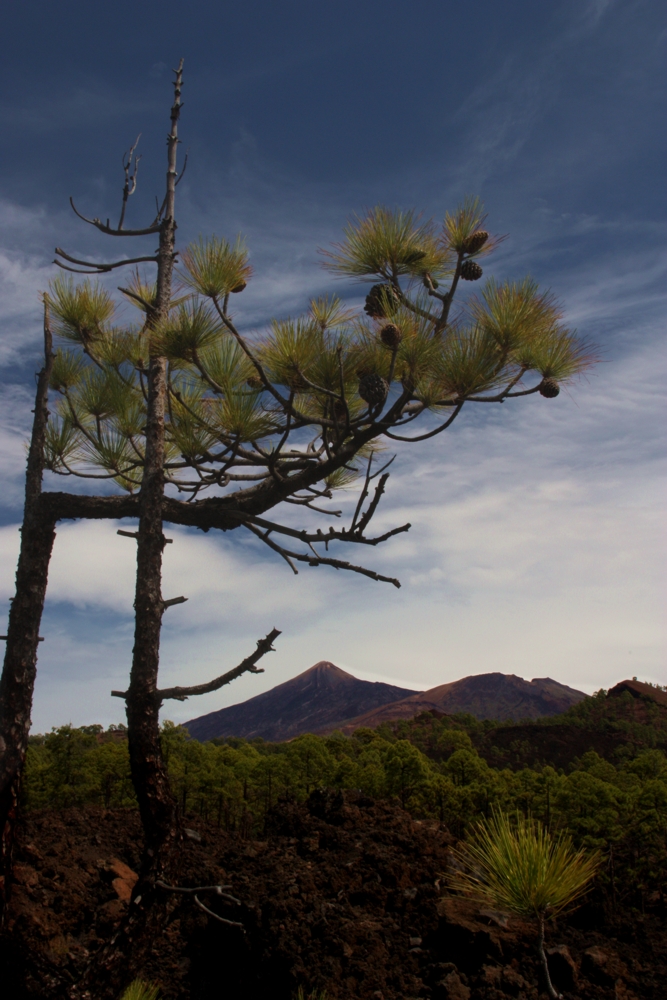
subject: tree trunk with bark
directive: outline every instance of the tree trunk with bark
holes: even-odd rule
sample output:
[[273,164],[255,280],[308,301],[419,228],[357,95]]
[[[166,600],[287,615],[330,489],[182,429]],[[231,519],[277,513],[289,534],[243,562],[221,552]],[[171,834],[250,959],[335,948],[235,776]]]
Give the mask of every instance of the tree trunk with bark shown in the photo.
[[28,744],[40,627],[45,598],[49,564],[55,536],[55,520],[44,517],[40,506],[48,409],[48,390],[53,361],[52,341],[48,317],[48,302],[45,298],[44,337],[44,366],[38,376],[32,433],[27,465],[24,512],[16,580],[16,595],[10,609],[4,664],[0,686],[0,926],[3,922],[11,886],[11,866],[22,772]]
[[[149,362],[145,458],[139,505],[134,646],[129,688],[125,694],[131,771],[144,831],[144,847],[138,882],[134,887],[129,914],[115,938],[96,957],[73,995],[82,996],[92,987],[96,997],[114,996],[143,958],[164,919],[169,897],[155,885],[159,879],[175,877],[182,832],[177,803],[172,793],[161,748],[159,722],[160,699],[158,684],[161,623],[165,607],[161,590],[162,558],[165,543],[162,514],[164,490],[165,417],[167,393],[167,363],[165,357],[152,351]],[[149,332],[168,316],[171,297],[176,225],[174,214],[182,65],[177,72],[168,146],[167,192],[159,237],[157,295],[148,323]]]
[[[165,416],[167,388],[165,357],[152,353],[149,363],[145,462],[140,497],[140,514],[137,541],[137,569],[135,599],[135,635],[130,682],[126,697],[130,762],[146,839],[142,873],[135,896],[146,892],[147,886],[141,883],[152,873],[159,872],[163,854],[180,835],[175,801],[172,795],[160,745],[159,720],[160,699],[157,690],[162,617],[165,609],[161,589],[162,558],[165,541],[163,533],[162,506],[164,486]],[[167,317],[170,306],[175,243],[174,196],[176,177],[177,131],[180,108],[181,71],[179,70],[175,87],[175,99],[171,115],[166,210],[160,233],[156,305],[149,325],[154,326]]]

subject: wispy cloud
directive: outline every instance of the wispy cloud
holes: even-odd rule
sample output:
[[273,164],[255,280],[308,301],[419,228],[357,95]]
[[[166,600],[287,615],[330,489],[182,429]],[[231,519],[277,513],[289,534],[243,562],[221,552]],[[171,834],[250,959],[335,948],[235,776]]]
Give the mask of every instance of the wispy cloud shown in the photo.
[[612,8],[618,5],[618,0],[589,0],[581,5],[578,22],[583,30],[592,30],[596,28],[602,20]]
[[[167,707],[166,714],[181,719],[244,699],[326,658],[366,678],[423,688],[468,674],[498,669],[528,677],[548,674],[587,691],[633,674],[660,681],[665,642],[657,599],[664,589],[663,535],[658,522],[664,491],[664,330],[666,251],[655,190],[641,200],[626,177],[636,153],[656,155],[658,130],[642,112],[656,96],[645,77],[662,58],[646,0],[588,0],[549,10],[532,39],[501,35],[475,63],[479,70],[457,108],[447,99],[449,66],[426,118],[432,142],[413,145],[400,135],[372,176],[343,169],[325,182],[280,162],[256,115],[236,126],[225,147],[202,142],[179,191],[179,238],[184,242],[204,232],[248,235],[256,275],[236,304],[238,324],[252,334],[273,316],[299,313],[311,295],[334,289],[360,304],[364,288],[330,280],[320,268],[316,248],[336,238],[346,215],[378,202],[416,206],[440,216],[463,194],[479,189],[488,201],[490,227],[512,233],[484,272],[502,278],[532,274],[558,294],[567,322],[600,346],[602,364],[553,402],[540,399],[464,413],[447,437],[430,446],[401,447],[376,524],[386,528],[410,519],[412,531],[369,553],[368,562],[402,578],[401,591],[324,569],[305,569],[297,576],[238,533],[205,536],[176,529],[166,553],[164,595],[188,595],[188,603],[167,611],[162,652],[164,681],[205,680],[241,659],[273,624],[284,630],[264,673],[195,703]],[[134,543],[115,534],[116,524],[61,525],[51,574],[39,668],[35,724],[119,720],[121,706],[108,691],[125,683],[131,655]],[[54,243],[96,258],[107,249],[99,236],[66,214],[45,209],[37,192],[28,207],[0,202],[0,361],[5,379],[0,416],[5,514],[13,523],[0,531],[0,594],[11,597],[23,483],[24,449],[32,404],[31,372],[40,364],[41,314],[37,295],[53,273],[48,261]],[[11,108],[1,113],[33,135],[124,115],[154,119],[152,101],[124,104],[103,84],[86,91],[69,86],[62,108],[57,99],[23,107],[24,123]],[[264,60],[249,59],[241,72],[204,70],[194,86],[222,96],[267,87],[313,57],[296,51]],[[350,112],[372,130],[373,110],[362,98]],[[78,178],[87,195],[106,200],[105,178],[96,186]],[[353,495],[341,495],[340,504],[348,512]],[[405,106],[424,95],[410,90]]]
[[[588,691],[632,673],[659,681],[664,643],[658,606],[664,583],[660,520],[666,470],[656,433],[647,436],[659,390],[667,374],[647,348],[555,401],[530,400],[478,422],[474,415],[435,447],[401,448],[378,524],[379,529],[412,520],[413,530],[367,556],[372,565],[400,575],[402,591],[327,571],[304,569],[297,578],[270,556],[233,536],[200,535],[169,529],[175,543],[166,552],[164,594],[189,596],[188,603],[167,612],[163,651],[164,680],[204,680],[237,661],[274,623],[284,632],[262,678],[253,678],[192,705],[165,707],[167,716],[180,719],[249,697],[288,678],[323,657],[369,677],[426,688],[463,675],[497,669],[527,677],[548,675]],[[59,531],[49,589],[49,614],[57,630],[40,651],[47,687],[40,689],[35,719],[52,719],[61,669],[75,646],[77,664],[87,649],[97,665],[93,675],[79,678],[88,693],[85,712],[108,720],[119,716],[107,690],[123,682],[130,664],[134,543],[115,534],[115,525],[67,525]],[[17,534],[3,531],[3,566],[12,566]],[[11,572],[7,569],[3,592],[11,593]]]

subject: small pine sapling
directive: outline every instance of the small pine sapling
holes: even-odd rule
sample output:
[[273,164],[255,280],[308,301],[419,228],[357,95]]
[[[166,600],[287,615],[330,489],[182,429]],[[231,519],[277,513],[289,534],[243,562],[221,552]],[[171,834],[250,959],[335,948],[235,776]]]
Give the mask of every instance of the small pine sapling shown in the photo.
[[159,994],[159,987],[152,983],[137,978],[127,987],[121,996],[120,1000],[158,1000]]
[[561,997],[552,984],[544,944],[545,922],[576,903],[588,889],[598,867],[597,857],[574,847],[571,838],[562,832],[554,836],[540,822],[518,814],[515,820],[502,812],[497,812],[490,821],[478,825],[470,841],[451,853],[459,867],[450,874],[449,884],[462,893],[514,914],[535,919],[538,930],[538,951],[549,996],[554,1000]]

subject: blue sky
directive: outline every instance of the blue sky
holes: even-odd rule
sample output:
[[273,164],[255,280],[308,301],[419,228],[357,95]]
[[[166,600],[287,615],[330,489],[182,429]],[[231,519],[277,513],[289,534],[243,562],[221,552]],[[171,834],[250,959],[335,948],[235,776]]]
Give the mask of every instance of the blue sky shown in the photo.
[[[141,131],[140,188],[131,205],[130,222],[146,218],[163,183],[171,66],[186,58],[181,136],[190,158],[177,209],[181,245],[201,233],[247,234],[256,275],[238,305],[238,320],[247,331],[260,330],[271,316],[299,312],[311,295],[332,290],[361,305],[363,289],[327,277],[316,251],[337,238],[348,216],[380,201],[439,218],[469,192],[484,198],[492,230],[510,236],[484,270],[500,278],[530,274],[558,294],[570,323],[598,344],[603,363],[553,401],[532,398],[488,413],[465,412],[444,441],[399,451],[380,522],[388,527],[409,518],[414,530],[373,553],[369,562],[403,579],[401,590],[316,569],[293,576],[246,540],[176,531],[166,557],[164,593],[187,593],[190,602],[166,612],[163,652],[164,680],[197,682],[235,664],[273,624],[284,631],[262,677],[250,677],[195,703],[167,707],[166,716],[181,720],[250,697],[326,658],[360,676],[420,688],[491,670],[550,677],[591,692],[629,675],[666,683],[664,619],[665,353],[665,84],[667,12],[649,0],[565,0],[550,4],[511,0],[464,5],[451,2],[213,3],[53,3],[7,0],[3,16],[0,194],[0,456],[3,472],[0,514],[0,597],[12,596],[26,438],[40,342],[39,291],[48,285],[54,246],[103,258],[118,249],[74,218],[67,204],[71,193],[83,211],[106,217],[118,213],[121,155]],[[121,720],[121,705],[108,695],[126,679],[132,644],[133,545],[115,535],[116,525],[67,525],[59,530],[42,635],[33,726]]]

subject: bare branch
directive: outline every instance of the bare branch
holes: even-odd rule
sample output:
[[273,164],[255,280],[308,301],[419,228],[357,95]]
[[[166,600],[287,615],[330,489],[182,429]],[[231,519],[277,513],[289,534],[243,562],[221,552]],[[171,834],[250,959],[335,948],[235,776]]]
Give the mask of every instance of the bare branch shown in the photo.
[[176,181],[175,186],[178,186],[184,175],[187,167],[189,154],[189,150],[187,150],[185,155],[182,169]]
[[188,887],[179,887],[169,885],[158,879],[156,883],[159,887],[169,891],[185,894],[194,894],[207,891],[213,891],[219,896],[237,905],[241,905],[241,901],[237,898],[226,892],[232,886],[214,885],[210,886]]
[[533,394],[539,391],[542,382],[528,390],[523,390],[515,392],[506,391],[493,397],[469,397],[469,401],[474,402],[502,402],[506,398],[515,398]]
[[[243,661],[236,667],[215,679],[203,684],[187,687],[175,687],[156,691],[155,696],[158,701],[169,699],[183,701],[189,697],[212,692],[231,682],[246,672],[257,673],[264,672],[254,665],[268,652],[274,651],[272,643],[282,632],[274,628],[264,638],[257,641],[257,650]],[[112,691],[112,696],[127,698],[127,692]]]
[[166,891],[185,894],[193,895],[195,903],[200,909],[220,922],[230,926],[239,927],[245,934],[245,929],[242,923],[230,920],[219,915],[204,905],[198,897],[198,894],[204,892],[214,892],[217,896],[222,898],[226,901],[241,906],[241,901],[222,890],[229,888],[229,886],[215,886],[193,887],[194,888],[172,886],[160,880],[156,880],[156,885]]
[[194,897],[195,904],[205,913],[220,922],[227,925],[240,928],[245,935],[245,929],[242,923],[237,921],[232,921],[217,914],[204,905],[196,894]]
[[362,535],[365,528],[373,517],[385,488],[386,483],[389,477],[389,473],[384,473],[381,477],[375,491],[374,496],[366,511],[359,521],[356,531],[357,535]]
[[136,301],[147,310],[151,310],[153,307],[151,303],[147,301],[137,294],[131,290],[119,286],[118,289],[120,291],[125,295],[135,300]]
[[121,212],[118,229],[122,231],[128,198],[136,191],[137,182],[138,168],[141,156],[135,157],[134,166],[134,172],[130,174],[132,164],[132,160],[141,135],[140,133],[135,142],[128,153],[127,158],[123,157],[123,166],[125,177]]
[[[144,262],[153,262],[157,263],[158,259],[156,256],[145,256],[109,263],[99,264],[94,262],[84,261],[73,257],[64,252],[61,248],[56,247],[55,250],[56,255],[64,259],[81,267],[94,269],[87,271],[74,271],[74,273],[96,273],[100,274],[109,272],[114,269],[122,266]],[[52,262],[66,270],[72,271],[73,269],[66,266],[56,259]]]
[[187,602],[188,598],[180,596],[175,598],[160,602],[164,611],[169,607]]
[[[0,635],[0,640],[8,640],[9,637],[6,635]],[[39,642],[44,641],[44,637],[38,637],[37,641]]]
[[[359,527],[352,529],[335,529],[331,526],[326,534],[319,529],[314,533],[295,529],[251,515],[245,517],[244,526],[249,527],[255,525],[271,533],[273,532],[297,539],[305,544],[311,544],[323,542],[327,544],[332,541],[342,541],[368,545],[373,547],[383,542],[394,535],[408,531],[411,526],[410,522],[392,529],[382,535],[372,538],[364,537]],[[373,510],[373,514],[380,498],[378,497]],[[372,516],[372,512],[370,517],[365,522],[365,526]]]
[[[286,561],[295,560],[299,562],[304,562],[311,566],[327,565],[332,567],[357,573],[379,582],[389,582],[399,589],[401,585],[398,579],[384,576],[364,567],[354,565],[346,561],[317,555],[312,549],[310,554],[291,551],[279,545],[269,537],[269,531],[264,533],[255,528],[252,523],[247,522],[245,526],[268,546],[282,556]],[[407,525],[399,529],[394,529],[391,535],[408,529],[411,525]],[[314,540],[325,541],[326,535]],[[293,567],[295,575],[298,571]]]
[[463,405],[463,401],[456,405],[455,410],[445,423],[433,430],[422,435],[413,438],[409,438],[393,434],[386,429],[383,433],[392,440],[414,442],[422,441],[437,435],[449,427],[458,415]]
[[[119,529],[117,531],[117,535],[136,539],[138,538],[138,532]],[[163,545],[169,544],[173,543],[173,539],[170,539],[163,536]]]
[[109,225],[109,221],[105,224],[101,222],[98,218],[89,219],[77,210],[72,197],[70,197],[70,203],[73,210],[77,216],[85,222],[93,226],[102,232],[108,235],[119,236],[138,236],[149,235],[158,233],[160,229],[159,224],[154,224],[144,229],[128,230],[115,229]]
[[329,516],[339,517],[342,516],[342,511],[338,510],[328,510],[314,506],[312,502],[312,497],[304,497],[294,498],[286,497],[285,503],[306,507],[311,510]]

